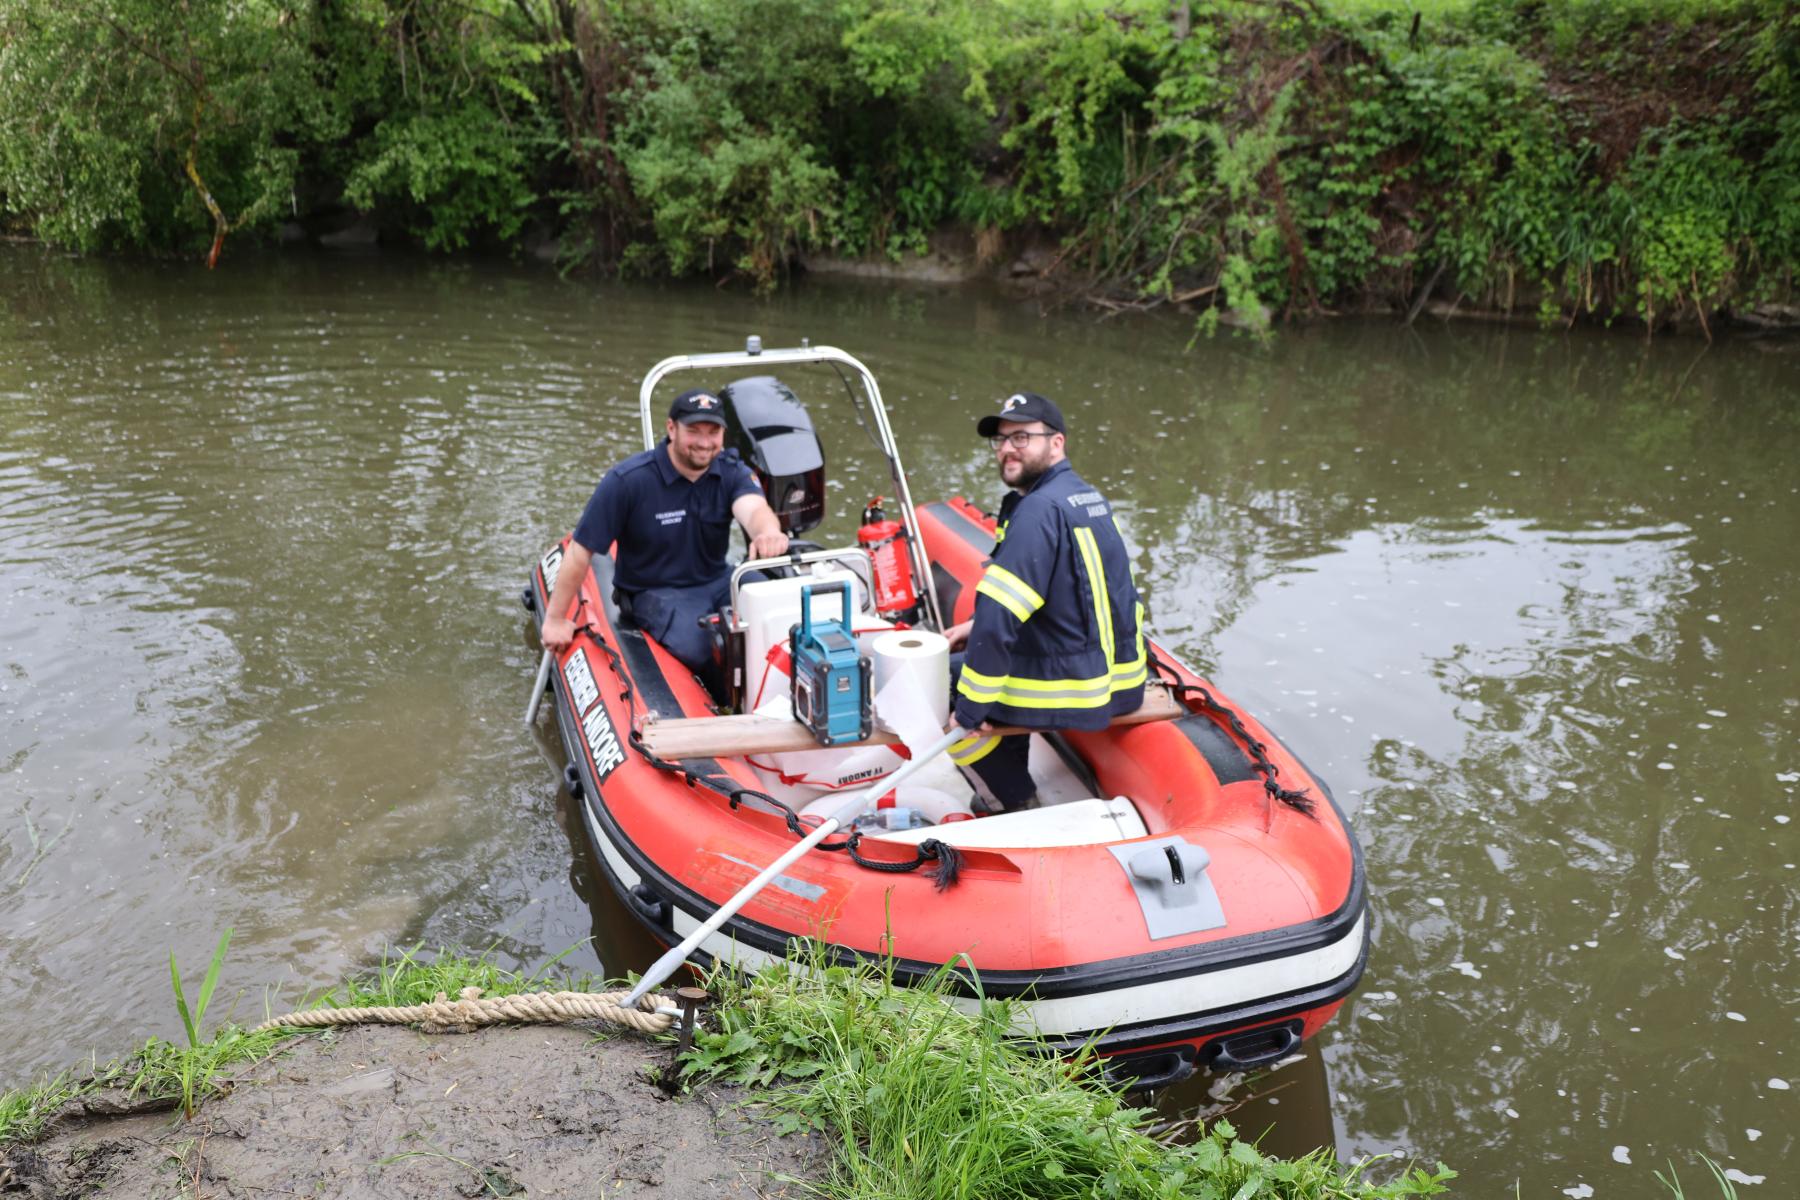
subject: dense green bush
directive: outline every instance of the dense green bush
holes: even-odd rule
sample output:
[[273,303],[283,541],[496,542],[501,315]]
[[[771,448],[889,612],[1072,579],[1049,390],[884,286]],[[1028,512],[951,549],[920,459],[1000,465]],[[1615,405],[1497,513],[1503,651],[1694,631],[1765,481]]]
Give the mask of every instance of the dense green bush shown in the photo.
[[390,234],[442,251],[557,234],[568,260],[671,274],[741,275],[767,287],[804,254],[908,257],[945,224],[1055,238],[1057,275],[1073,289],[1131,305],[1184,300],[1258,328],[1281,316],[1369,304],[1408,307],[1436,292],[1554,317],[1678,319],[1790,295],[1800,247],[1800,16],[1784,0],[1449,0],[1415,5],[1386,0],[962,0],[188,0],[8,0],[0,9],[0,209],[13,229],[73,247],[189,253],[298,219],[318,229],[362,214]]
[[540,23],[523,18],[530,8],[504,0],[459,0],[455,3],[384,0],[351,0],[316,4],[312,64],[319,77],[315,100],[329,113],[333,137],[312,144],[320,168],[318,185],[328,190],[341,183],[342,197],[359,210],[382,212],[432,249],[459,249],[484,238],[507,242],[519,233],[536,201],[540,162],[554,150],[557,133],[539,97],[548,57],[560,46]]
[[0,8],[0,192],[8,209],[46,239],[84,249],[171,244],[186,236],[212,235],[214,224],[203,197],[209,191],[228,218],[246,224],[266,223],[289,203],[300,159],[290,137],[310,116],[305,50],[278,24],[275,4],[196,0],[177,6],[154,0],[106,0],[90,4],[13,0]]
[[839,180],[822,153],[822,118],[844,92],[847,73],[831,5],[824,0],[752,0],[730,5],[704,0],[680,0],[662,7],[657,20],[637,27],[633,49],[639,75],[628,88],[618,134],[621,156],[653,235],[633,246],[632,262],[643,267],[654,264],[678,274],[732,265],[768,280],[799,245],[816,238],[820,220],[835,212]]

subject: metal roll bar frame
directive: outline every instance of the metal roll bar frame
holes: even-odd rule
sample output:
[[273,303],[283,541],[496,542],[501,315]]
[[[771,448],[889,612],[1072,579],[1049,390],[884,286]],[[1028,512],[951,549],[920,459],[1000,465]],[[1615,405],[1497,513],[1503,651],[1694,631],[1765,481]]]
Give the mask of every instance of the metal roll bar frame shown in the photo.
[[[930,628],[941,632],[945,627],[909,487],[894,436],[872,372],[854,356],[832,346],[811,347],[803,340],[801,347],[764,350],[759,336],[747,337],[745,351],[671,356],[654,365],[640,386],[640,413],[646,450],[656,445],[656,431],[651,404],[653,390],[667,375],[686,370],[716,371],[750,367],[835,363],[856,371],[874,415],[880,448],[888,460],[903,523],[908,536],[909,553]],[[787,558],[762,561],[763,566],[795,565]],[[734,572],[732,584],[735,611],[737,576]],[[817,554],[836,555],[839,551],[822,551]],[[802,564],[813,556],[802,555]]]
[[737,628],[742,628],[739,594],[742,577],[751,572],[785,567],[796,568],[820,562],[838,561],[856,565],[848,567],[862,582],[865,589],[862,607],[865,611],[872,611],[874,606],[873,561],[866,549],[860,546],[832,548],[762,559],[746,559],[735,566],[730,577],[730,605],[733,621]]

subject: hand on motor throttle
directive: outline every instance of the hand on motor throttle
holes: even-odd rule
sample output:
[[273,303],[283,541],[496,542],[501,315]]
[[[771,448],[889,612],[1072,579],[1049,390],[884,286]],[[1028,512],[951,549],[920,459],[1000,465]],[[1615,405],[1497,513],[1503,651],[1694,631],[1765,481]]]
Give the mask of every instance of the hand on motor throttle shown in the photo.
[[774,532],[759,535],[750,540],[748,551],[750,558],[757,559],[780,557],[788,552],[789,538],[784,532]]

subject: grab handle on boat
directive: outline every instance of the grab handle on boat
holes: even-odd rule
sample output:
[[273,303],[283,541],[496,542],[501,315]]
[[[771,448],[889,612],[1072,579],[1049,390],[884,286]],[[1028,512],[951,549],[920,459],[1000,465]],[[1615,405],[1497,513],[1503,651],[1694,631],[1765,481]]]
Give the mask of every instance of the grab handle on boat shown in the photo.
[[1142,1091],[1152,1090],[1176,1084],[1191,1075],[1196,1067],[1192,1048],[1184,1046],[1118,1056],[1102,1059],[1103,1074],[1107,1084]]
[[667,927],[670,923],[670,903],[644,883],[640,882],[632,887],[625,895],[625,899],[640,917],[652,925]]
[[1299,1020],[1290,1020],[1277,1025],[1245,1031],[1221,1038],[1202,1049],[1201,1058],[1205,1061],[1209,1048],[1213,1053],[1206,1065],[1215,1072],[1246,1072],[1273,1065],[1298,1050],[1302,1040]]
[[791,864],[862,811],[881,794],[893,788],[967,735],[960,728],[953,728],[896,771],[875,784],[852,794],[817,827],[771,864],[714,912],[711,917],[679,944],[668,951],[649,968],[620,1005],[632,1009],[643,996],[666,980],[696,947],[739,911],[750,900]]

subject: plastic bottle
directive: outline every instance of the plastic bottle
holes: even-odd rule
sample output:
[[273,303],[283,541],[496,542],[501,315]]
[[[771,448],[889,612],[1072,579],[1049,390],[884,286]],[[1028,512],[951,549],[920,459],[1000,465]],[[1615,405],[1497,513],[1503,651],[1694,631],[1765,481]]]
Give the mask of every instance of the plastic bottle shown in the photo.
[[927,824],[938,824],[950,819],[961,819],[954,814],[973,815],[969,800],[926,785],[902,782],[897,789],[890,790],[877,800],[877,807],[909,807],[917,810],[924,818]]

